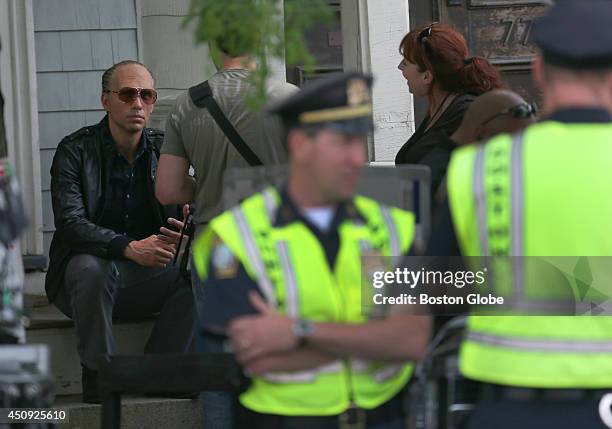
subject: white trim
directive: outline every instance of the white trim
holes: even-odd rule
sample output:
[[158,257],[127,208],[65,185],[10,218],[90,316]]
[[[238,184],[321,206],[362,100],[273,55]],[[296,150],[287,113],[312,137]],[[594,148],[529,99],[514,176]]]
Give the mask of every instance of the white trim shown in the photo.
[[137,57],[139,62],[144,63],[143,46],[142,18],[142,0],[135,0],[136,21],[137,43],[137,51],[138,49]]
[[477,211],[477,220],[479,232],[479,238],[481,254],[484,255],[490,255],[489,243],[488,238],[487,219],[486,192],[484,182],[485,145],[481,145],[478,149],[475,162],[474,183],[473,182],[475,200]]
[[32,0],[0,0],[0,16],[7,20],[0,25],[0,36],[2,40],[2,59],[0,63],[5,101],[5,117],[9,155],[9,161],[14,165],[22,192],[25,209],[30,223],[30,227],[21,242],[23,254],[36,255],[43,255],[43,224],[38,114],[36,73],[34,39],[34,25]]
[[[270,72],[270,78],[273,79],[284,82],[286,82],[286,62],[283,54],[283,58],[275,58],[269,55],[268,56],[268,65]],[[277,14],[271,18],[279,21],[284,29],[284,0],[277,0]],[[282,42],[284,45],[284,30],[276,36],[283,41]]]
[[526,338],[477,332],[468,332],[467,339],[470,342],[484,344],[490,346],[502,347],[514,349],[542,352],[575,353],[605,353],[607,354],[612,352],[612,340],[608,339],[603,340],[589,339],[568,339],[546,338]]
[[258,248],[257,247],[255,239],[247,220],[240,205],[232,210],[233,215],[242,237],[244,241],[244,246],[248,257],[251,262],[256,273],[259,287],[267,302],[274,307],[277,307],[277,301],[274,287],[266,272],[265,265]]
[[390,161],[394,159],[397,152],[414,130],[413,102],[404,78],[397,67],[401,59],[398,49],[401,39],[409,30],[409,17],[408,0],[342,0],[343,67],[345,71],[357,70],[374,75],[374,83],[372,92],[373,106],[374,129],[373,143],[369,144],[369,159],[373,161]]
[[299,304],[299,291],[295,271],[291,262],[291,257],[289,253],[288,245],[287,241],[282,240],[277,242],[277,248],[279,255],[284,276],[286,297],[285,301],[286,313],[290,318],[294,319],[300,317]]

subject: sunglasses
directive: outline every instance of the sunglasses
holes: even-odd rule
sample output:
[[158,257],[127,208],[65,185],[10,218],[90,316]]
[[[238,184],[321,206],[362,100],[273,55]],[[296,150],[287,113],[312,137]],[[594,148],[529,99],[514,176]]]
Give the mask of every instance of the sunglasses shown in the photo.
[[483,126],[495,119],[501,116],[510,114],[513,118],[518,119],[525,119],[536,115],[537,111],[536,105],[532,103],[523,103],[510,107],[492,116],[480,124]]
[[118,94],[119,100],[125,103],[130,103],[134,101],[139,97],[142,99],[143,103],[150,105],[154,104],[157,99],[157,93],[154,89],[150,89],[131,87],[122,87],[119,91],[109,90],[104,91],[107,93],[111,92]]
[[425,43],[430,36],[431,38],[433,27],[438,24],[438,22],[434,22],[428,26],[421,31],[417,37],[417,41],[421,44]]

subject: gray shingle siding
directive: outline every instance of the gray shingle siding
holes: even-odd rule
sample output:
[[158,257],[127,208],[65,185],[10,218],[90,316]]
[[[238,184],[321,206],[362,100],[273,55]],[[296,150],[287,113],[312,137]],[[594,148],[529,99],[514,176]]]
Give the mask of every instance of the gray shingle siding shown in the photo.
[[49,171],[56,146],[63,137],[83,126],[98,122],[104,113],[100,103],[100,87],[102,72],[116,62],[126,59],[138,59],[136,0],[33,0],[35,36],[35,52],[37,73],[41,166],[42,174],[43,240],[46,255],[54,228],[50,194],[50,178]]

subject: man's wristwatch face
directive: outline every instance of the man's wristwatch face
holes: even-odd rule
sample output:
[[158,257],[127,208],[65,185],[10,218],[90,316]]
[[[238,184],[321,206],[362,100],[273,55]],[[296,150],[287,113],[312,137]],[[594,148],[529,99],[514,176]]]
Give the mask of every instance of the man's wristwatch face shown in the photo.
[[293,325],[293,331],[295,335],[298,339],[303,340],[307,339],[313,332],[314,328],[313,324],[309,321],[304,319],[297,319]]

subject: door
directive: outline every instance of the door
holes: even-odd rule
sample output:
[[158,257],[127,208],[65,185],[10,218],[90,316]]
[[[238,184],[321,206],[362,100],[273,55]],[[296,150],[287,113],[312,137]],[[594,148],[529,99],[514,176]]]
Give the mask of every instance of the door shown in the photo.
[[308,74],[303,65],[287,64],[287,81],[301,87],[305,84],[311,81],[329,74],[343,71],[341,17],[341,11],[340,0],[327,0],[328,5],[333,12],[333,20],[329,25],[323,24],[315,24],[305,32],[305,38],[308,48],[315,59],[316,63],[312,74]]

